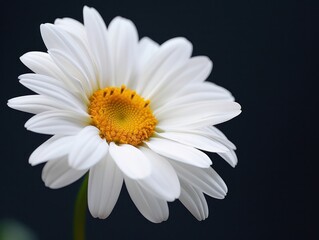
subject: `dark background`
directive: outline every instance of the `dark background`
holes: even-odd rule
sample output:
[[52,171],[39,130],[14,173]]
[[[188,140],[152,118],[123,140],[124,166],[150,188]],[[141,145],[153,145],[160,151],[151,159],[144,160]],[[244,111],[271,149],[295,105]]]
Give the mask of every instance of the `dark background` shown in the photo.
[[315,115],[317,109],[318,53],[319,34],[318,19],[319,8],[315,1],[198,1],[114,1],[12,1],[2,2],[0,19],[1,29],[1,128],[0,219],[15,219],[32,229],[41,240],[71,239],[73,204],[80,182],[59,190],[51,190],[45,187],[41,179],[42,166],[32,167],[28,164],[28,155],[48,137],[26,131],[23,126],[25,122],[31,115],[9,109],[6,105],[8,98],[31,93],[17,81],[18,75],[29,71],[19,60],[20,55],[32,50],[46,51],[40,35],[39,24],[46,22],[53,22],[55,18],[68,16],[82,21],[82,6],[87,5],[94,7],[100,12],[107,24],[113,17],[120,15],[131,19],[137,26],[140,37],[147,36],[160,43],[177,36],[184,36],[194,44],[194,55],[206,55],[214,61],[214,68],[209,80],[221,85],[230,90],[242,106],[243,112],[240,116],[219,126],[238,147],[239,164],[234,170],[219,157],[212,155],[214,166],[229,186],[229,193],[224,201],[207,198],[210,210],[210,218],[200,223],[177,201],[170,204],[170,218],[165,223],[151,224],[138,212],[124,188],[114,210],[107,220],[98,220],[88,217],[88,239],[297,239],[315,239],[318,234],[318,217],[315,218],[315,206],[319,204],[315,197],[318,192],[317,147],[318,132]]

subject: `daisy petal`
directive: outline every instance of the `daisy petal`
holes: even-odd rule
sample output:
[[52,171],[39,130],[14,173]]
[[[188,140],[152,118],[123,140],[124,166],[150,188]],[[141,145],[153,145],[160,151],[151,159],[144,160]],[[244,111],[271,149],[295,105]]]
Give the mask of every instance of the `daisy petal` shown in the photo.
[[48,161],[58,159],[68,154],[71,145],[72,145],[74,138],[73,136],[60,137],[55,135],[41,145],[31,154],[29,158],[29,162],[31,165],[35,165]]
[[124,174],[130,178],[135,179],[142,179],[148,177],[151,173],[151,166],[150,162],[141,151],[137,148],[131,145],[125,144],[119,145],[119,146],[112,142],[110,144],[110,149],[109,151],[111,156],[117,165]]
[[194,134],[202,136],[209,138],[214,141],[216,141],[222,144],[229,149],[231,149],[236,150],[236,146],[230,141],[229,141],[225,135],[218,134],[218,133],[211,130],[213,128],[219,131],[218,129],[212,126],[211,127],[207,127],[200,129],[189,129],[177,130],[179,129],[175,130],[178,131],[182,133],[187,133]]
[[181,132],[165,132],[161,133],[156,134],[164,138],[176,141],[180,143],[200,149],[205,151],[212,152],[227,152],[229,149],[219,142],[198,134],[187,133]]
[[186,104],[193,104],[198,102],[213,101],[221,101],[234,102],[234,98],[230,95],[227,95],[227,96],[223,93],[213,93],[208,91],[206,92],[193,92],[180,96],[178,96],[172,99],[168,98],[162,97],[161,100],[157,101],[156,100],[154,104],[152,104],[152,108],[156,111],[160,112],[162,109],[175,108],[178,106],[182,106]]
[[107,142],[99,136],[99,131],[96,127],[92,126],[87,126],[81,130],[75,137],[74,142],[70,150],[69,157],[69,162],[70,166],[76,169],[81,170],[87,169],[93,166],[107,156],[109,146]]
[[[74,58],[70,57],[70,55],[66,52],[62,52],[66,54],[60,57],[61,63],[57,58],[60,56],[54,56],[54,54],[59,55],[60,49],[51,49],[48,51],[55,63],[63,72],[67,77],[65,77],[67,82],[69,82],[73,88],[75,87],[78,92],[83,93],[85,89],[90,89],[90,87],[86,85],[91,83],[87,78],[84,83],[83,78],[79,78],[83,80],[82,81],[74,77],[78,72],[66,67],[71,64],[71,67],[77,66],[77,70],[81,69],[83,71],[79,64],[74,64]],[[60,31],[65,32],[70,35],[70,38],[81,46],[81,49],[88,49],[87,37],[86,34],[85,29],[83,24],[73,19],[69,18],[65,18],[61,19],[56,19],[54,23]],[[82,75],[82,77],[88,75],[86,74]],[[54,52],[57,51],[58,53]],[[91,94],[91,92],[88,93]],[[90,79],[93,80],[95,79]],[[73,62],[73,66],[72,65]]]
[[189,81],[185,82],[186,84],[190,82],[195,83],[201,83],[207,79],[211,72],[213,67],[213,63],[212,62],[208,57],[204,56],[198,56],[190,59],[186,65],[190,69],[187,74]]
[[88,190],[88,203],[89,209],[93,217],[97,218],[104,219],[108,217],[112,211],[117,201],[118,197],[120,193],[123,182],[123,177],[121,171],[117,167],[110,155],[109,154],[98,163],[90,169],[89,177]]
[[167,202],[163,200],[157,198],[149,193],[145,190],[135,181],[128,178],[125,178],[125,183],[129,194],[136,207],[145,218],[154,223],[159,223],[168,219],[169,213]]
[[211,93],[212,95],[216,95],[216,98],[220,99],[224,98],[226,100],[233,101],[234,99],[231,93],[226,89],[218,85],[211,82],[206,81],[206,82],[199,83],[193,82],[190,84],[186,85],[183,87],[181,87],[180,91],[176,91],[176,98],[177,96],[179,97],[184,96],[195,93],[199,93],[199,92],[203,94],[206,93]]
[[29,158],[29,163],[32,165],[36,165],[36,162],[41,162],[41,160],[39,161],[36,159],[41,159],[42,154],[46,151],[47,147],[49,146],[54,142],[60,138],[60,136],[56,135],[51,137],[43,143],[33,151]]
[[177,173],[181,180],[191,185],[210,196],[219,199],[223,199],[227,192],[227,186],[219,175],[210,167],[205,169],[194,167],[188,165],[170,161]]
[[166,108],[161,111],[154,112],[159,122],[157,127],[161,129],[168,130],[172,130],[182,128],[200,128],[208,125],[212,125],[227,121],[231,119],[240,114],[241,108],[239,104],[235,102],[213,101],[207,101],[203,102],[199,102],[191,104],[180,105],[175,107]]
[[77,113],[63,110],[54,110],[52,111],[48,111],[40,113],[34,116],[28,120],[25,124],[25,126],[28,130],[39,133],[55,135],[55,134],[62,135],[73,135],[78,133],[83,127],[87,125],[90,119],[88,115],[81,115]]
[[166,75],[172,72],[180,66],[184,64],[191,55],[192,51],[192,44],[184,38],[175,38],[170,40],[169,40],[160,46],[159,49],[149,61],[147,65],[145,65],[145,72],[140,76],[140,80],[141,84],[137,87],[136,91],[140,93],[147,98],[153,89],[157,88],[157,84],[162,84],[162,80],[165,79]]
[[51,24],[42,24],[40,27],[42,37],[44,42],[46,46],[49,51],[55,49],[61,52],[63,52],[76,62],[85,73],[88,79],[82,79],[83,81],[86,80],[90,81],[88,85],[93,89],[97,89],[96,82],[96,78],[94,69],[94,65],[91,59],[91,57],[86,48],[72,37],[71,37],[69,33],[63,30],[63,29]]
[[155,42],[151,39],[147,37],[143,37],[139,42],[138,47],[138,52],[137,69],[138,73],[137,75],[141,74],[145,68],[148,62],[155,53],[159,48],[159,44]]
[[52,49],[48,51],[50,55],[55,62],[68,78],[73,85],[75,85],[78,91],[81,91],[81,93],[85,93],[86,96],[90,96],[92,94],[93,90],[92,86],[91,81],[89,77],[83,68],[66,53],[56,49]]
[[191,213],[196,219],[200,221],[205,220],[208,216],[209,212],[207,203],[205,198],[202,192],[188,184],[184,182],[181,182],[181,194],[179,198],[179,199],[182,203]]
[[79,92],[82,93],[80,85],[79,86],[80,82],[78,80],[64,74],[58,66],[60,63],[57,64],[54,62],[49,54],[41,52],[29,52],[20,57],[20,60],[29,68],[34,72],[40,75],[44,75],[50,77],[51,77],[59,81],[65,89],[74,89],[75,92]]
[[13,98],[8,101],[8,106],[14,109],[19,110],[25,112],[36,114],[46,111],[61,109],[67,110],[66,106],[61,103],[50,98],[42,95],[27,95],[29,96],[24,96]]
[[152,99],[153,105],[155,108],[164,104],[181,89],[187,85],[191,83],[197,82],[204,81],[210,73],[212,68],[212,62],[206,57],[201,56],[197,57],[194,57],[190,59],[184,64],[178,68],[170,74],[165,75],[165,78],[161,79],[160,83],[157,84],[156,88],[153,88],[151,92],[145,97]]
[[171,159],[174,160],[195,166],[202,168],[208,168],[212,163],[209,157],[204,153],[192,147],[187,146],[170,140],[158,138],[152,138],[148,141],[144,143],[155,152],[161,155]]
[[[187,110],[191,111],[193,116],[194,115],[201,114],[202,117],[206,117],[213,114],[223,113],[224,112],[226,113],[238,110],[242,109],[241,108],[241,107],[238,103],[234,102],[224,101],[204,100],[200,100],[196,102],[190,102],[182,103],[177,105],[173,104],[168,104],[160,108],[155,110],[154,113],[159,120],[163,120],[168,118],[168,119],[180,116],[180,115],[184,114],[186,115]],[[194,110],[196,110],[196,105],[198,109],[195,113]]]
[[117,86],[123,84],[130,88],[130,80],[133,69],[135,65],[135,61],[137,52],[138,40],[138,36],[136,28],[134,24],[130,20],[120,17],[115,17],[111,22],[109,26],[109,38],[111,58],[113,63],[114,71],[114,84]]
[[145,69],[145,67],[151,58],[154,54],[159,48],[159,44],[147,37],[143,37],[139,42],[138,45],[136,63],[135,67],[133,70],[131,78],[130,85],[131,89],[136,89],[139,84],[140,80],[140,76],[144,73]]
[[[203,129],[194,129],[186,130],[184,129],[179,131],[178,135],[185,135],[183,134],[190,135],[201,136],[200,138],[208,139],[208,142],[213,142],[213,145],[218,143],[218,146],[223,146],[223,148],[227,150],[226,151],[220,152],[216,151],[223,159],[233,167],[235,167],[237,163],[237,157],[234,151],[235,148],[236,150],[236,146],[225,137],[217,128],[215,133],[213,130],[212,132],[211,127],[207,127]],[[165,138],[165,135],[169,135],[172,133],[170,132],[166,132],[157,134]],[[189,138],[190,144],[195,140],[193,138]],[[207,151],[207,149],[201,148],[201,145],[197,148],[202,149]],[[186,145],[185,139],[181,139],[181,142],[184,142]],[[176,139],[171,138],[174,140]],[[212,146],[207,146],[210,147]]]
[[64,187],[74,182],[83,176],[86,172],[86,170],[76,170],[70,167],[68,163],[67,156],[64,157],[60,159],[48,162],[45,165],[42,172],[42,179],[47,187],[54,189],[56,189]]
[[149,149],[144,147],[140,147],[140,149],[143,153],[149,160],[151,164],[152,168],[152,174],[148,177],[144,179],[138,181],[141,186],[159,198],[168,201],[173,201],[180,196],[180,186],[178,178],[176,173],[174,169],[168,161],[164,158]]
[[105,24],[102,18],[98,12],[94,8],[90,8],[85,6],[83,10],[84,21],[86,33],[88,40],[89,47],[93,54],[97,67],[97,71],[99,75],[99,84],[100,88],[104,88],[108,85],[110,85],[110,81],[113,77],[112,67],[112,63],[109,55],[110,49],[108,45],[109,43],[109,39],[107,33],[107,29]]
[[59,81],[53,78],[47,76],[36,74],[25,74],[20,76],[19,76],[21,84],[33,91],[41,95],[47,96],[57,100],[67,105],[70,109],[74,109],[76,111],[85,112],[85,107],[81,100],[74,94],[65,88],[65,86]]
[[79,132],[82,128],[88,124],[89,120],[89,116],[81,115],[73,112],[62,110],[55,110],[51,111],[48,111],[40,113],[34,116],[25,123],[25,127],[29,130],[38,133],[56,135],[54,134],[63,135],[73,135]]
[[229,150],[228,152],[222,153],[218,153],[218,155],[219,155],[228,163],[233,167],[235,167],[237,165],[238,161],[236,154],[234,151],[235,150]]
[[219,129],[214,126],[209,126],[205,128],[204,127],[204,131],[211,137],[217,139],[229,148],[235,150],[236,150],[236,146],[222,133]]
[[[233,102],[234,98],[231,93],[227,90],[213,83],[209,82],[204,82],[202,83],[191,83],[183,86],[177,85],[171,87],[166,91],[171,91],[166,93],[165,89],[158,93],[154,96],[156,101],[152,106],[156,111],[161,111],[162,109],[166,109],[171,107],[175,108],[180,105],[186,104],[190,104],[195,102],[210,101],[228,101]],[[165,93],[167,95],[162,95]]]
[[230,149],[236,150],[236,146],[219,130],[215,127],[213,126],[209,126],[202,129],[198,130],[195,131],[202,132],[198,134],[202,134],[212,139],[214,139],[218,141],[223,144]]
[[37,52],[33,51],[35,52],[29,52],[21,56],[20,59],[23,63],[26,66],[35,73],[52,77],[56,79],[65,79],[65,76],[52,60],[49,54],[42,52]]
[[59,18],[54,21],[54,25],[55,25],[67,32],[71,34],[75,38],[79,41],[83,41],[83,44],[85,44],[84,40],[86,40],[86,33],[83,24],[76,20],[71,18],[63,18],[61,19]]

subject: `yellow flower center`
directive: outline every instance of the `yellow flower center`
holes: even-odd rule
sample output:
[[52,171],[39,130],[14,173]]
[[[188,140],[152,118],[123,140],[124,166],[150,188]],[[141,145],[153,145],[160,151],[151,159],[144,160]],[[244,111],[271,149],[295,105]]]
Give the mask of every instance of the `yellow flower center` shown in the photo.
[[105,138],[109,143],[114,142],[120,144],[128,144],[136,146],[149,138],[154,132],[157,121],[150,108],[150,101],[143,98],[134,91],[127,89],[124,85],[121,87],[107,87],[107,88],[95,91],[90,98],[89,111],[92,121],[92,125],[96,126],[100,131],[101,138]]

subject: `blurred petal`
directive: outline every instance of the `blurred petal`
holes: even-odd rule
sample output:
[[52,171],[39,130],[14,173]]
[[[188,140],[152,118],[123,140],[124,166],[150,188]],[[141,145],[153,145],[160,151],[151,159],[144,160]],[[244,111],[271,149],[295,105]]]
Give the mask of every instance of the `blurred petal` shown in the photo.
[[58,137],[60,136],[55,135],[41,145],[30,155],[29,162],[31,165],[35,165],[48,161],[55,160],[68,155],[70,147],[73,143],[74,139],[74,136],[64,136]]
[[69,162],[70,166],[74,168],[79,170],[88,169],[93,166],[104,158],[105,158],[108,152],[109,147],[107,142],[99,136],[99,131],[96,127],[92,126],[87,126],[80,131],[74,138],[74,142],[70,150],[69,157]]
[[116,203],[122,187],[123,181],[123,177],[121,171],[117,167],[110,155],[109,154],[104,158],[97,164],[90,169],[89,177],[88,190],[88,203],[89,209],[93,217],[103,219],[108,217],[112,211]]
[[42,179],[45,183],[46,186],[53,189],[61,188],[66,186],[76,181],[80,178],[85,174],[87,170],[77,170],[69,166],[67,156],[64,157],[57,160],[47,162],[44,167],[42,173]]
[[139,184],[144,188],[159,198],[169,201],[173,201],[180,196],[180,184],[176,173],[174,169],[168,161],[148,148],[142,147],[140,149],[143,153],[149,160],[152,168],[152,172],[150,176],[144,179],[138,180]]
[[185,182],[191,185],[210,196],[219,199],[223,199],[227,192],[227,186],[219,175],[210,167],[205,169],[201,168],[194,167],[184,164],[171,161],[171,163],[174,167],[179,177]]
[[181,182],[181,194],[179,199],[182,203],[191,213],[196,219],[200,221],[205,220],[208,216],[209,212],[207,203],[205,198],[202,192],[188,184],[184,182]]
[[163,200],[157,198],[149,193],[145,190],[135,181],[128,178],[125,178],[125,183],[129,194],[131,198],[135,205],[142,215],[150,221],[154,223],[159,223],[168,219],[169,213],[167,202]]
[[117,145],[111,141],[110,146],[110,154],[119,168],[120,168],[123,173],[130,178],[135,179],[141,179],[147,177],[151,174],[151,166],[149,161],[141,151],[137,148],[133,146],[128,144]]

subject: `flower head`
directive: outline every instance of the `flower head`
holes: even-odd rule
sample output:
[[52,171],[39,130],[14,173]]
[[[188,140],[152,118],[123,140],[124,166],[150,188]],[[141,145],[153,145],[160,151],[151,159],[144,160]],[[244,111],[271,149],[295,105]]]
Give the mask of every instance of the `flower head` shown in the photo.
[[208,217],[208,209],[204,194],[221,199],[226,195],[227,187],[219,175],[210,166],[212,160],[201,150],[218,153],[233,167],[238,161],[234,152],[235,146],[214,125],[231,119],[241,112],[239,105],[228,91],[212,83],[205,81],[212,69],[212,62],[205,56],[192,57],[192,44],[184,38],[173,38],[160,45],[146,37],[139,39],[136,28],[131,21],[120,17],[115,17],[107,27],[98,12],[94,8],[84,7],[84,24],[69,18],[57,19],[54,24],[41,24],[41,33],[48,52],[29,52],[21,57],[21,61],[35,73],[20,75],[20,83],[37,94],[18,97],[9,100],[8,104],[11,108],[35,114],[25,125],[28,130],[39,133],[53,135],[33,152],[29,159],[31,166],[46,162],[42,174],[42,179],[49,188],[60,188],[72,183],[87,173],[89,174],[88,193],[88,204],[90,212],[94,217],[105,218],[110,214],[118,198],[122,186],[124,181],[131,198],[140,212],[151,222],[160,222],[168,218],[168,201],[179,199],[199,221]]

